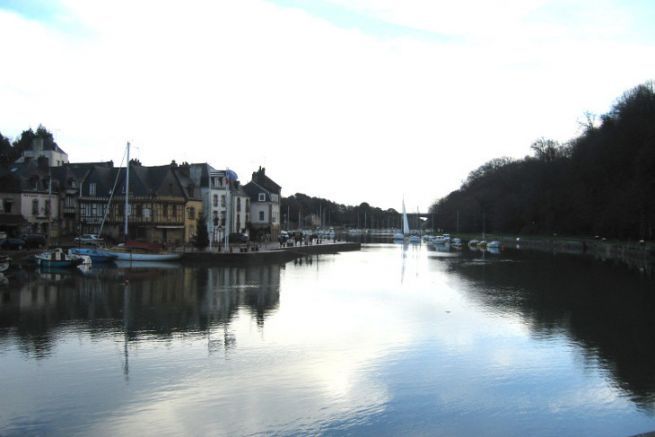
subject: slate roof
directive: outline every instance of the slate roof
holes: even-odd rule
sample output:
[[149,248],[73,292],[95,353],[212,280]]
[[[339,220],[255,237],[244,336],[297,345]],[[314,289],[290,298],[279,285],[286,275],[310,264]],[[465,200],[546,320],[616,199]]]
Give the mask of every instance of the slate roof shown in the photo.
[[265,168],[260,166],[258,171],[252,173],[251,181],[264,188],[271,193],[278,194],[278,196],[281,192],[281,186],[276,183],[265,174]]

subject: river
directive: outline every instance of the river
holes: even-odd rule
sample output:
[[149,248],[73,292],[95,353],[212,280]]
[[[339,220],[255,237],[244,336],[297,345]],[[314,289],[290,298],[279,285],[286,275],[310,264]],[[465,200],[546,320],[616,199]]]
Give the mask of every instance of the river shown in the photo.
[[487,252],[437,253],[422,245],[369,244],[357,252],[311,256],[287,263],[221,267],[168,264],[129,268],[94,268],[85,272],[11,271],[0,291],[0,435],[342,435],[632,435],[655,430],[655,284],[652,279],[622,265],[579,256],[514,251],[492,254]]

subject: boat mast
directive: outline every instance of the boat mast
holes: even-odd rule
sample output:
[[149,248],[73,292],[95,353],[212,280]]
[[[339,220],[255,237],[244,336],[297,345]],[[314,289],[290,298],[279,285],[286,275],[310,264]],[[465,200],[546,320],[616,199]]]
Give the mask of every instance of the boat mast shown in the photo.
[[127,157],[126,173],[125,192],[125,197],[124,220],[124,236],[126,242],[128,238],[128,221],[129,201],[128,196],[129,198],[129,177],[130,155],[130,144],[131,143],[127,142],[127,153],[126,151]]

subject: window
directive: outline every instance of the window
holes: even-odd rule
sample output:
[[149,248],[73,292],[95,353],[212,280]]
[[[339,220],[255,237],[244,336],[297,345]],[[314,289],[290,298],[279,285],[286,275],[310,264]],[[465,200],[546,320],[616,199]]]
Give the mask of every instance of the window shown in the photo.
[[265,193],[259,193],[258,197],[258,201],[260,202],[264,202],[266,201],[266,197]]
[[71,208],[75,206],[75,198],[74,200],[73,196],[66,196],[65,198],[65,202],[64,206],[68,208]]
[[3,208],[5,213],[11,213],[12,208],[13,204],[13,200],[11,199],[4,199],[3,204]]
[[142,211],[143,216],[144,218],[149,219],[151,215],[151,209],[148,207],[144,207]]
[[33,199],[32,204],[32,213],[33,215],[37,215],[38,213],[38,199]]
[[50,216],[51,203],[50,199],[46,199],[48,200],[45,200],[45,214],[48,216]]
[[265,212],[263,211],[259,211],[259,221],[263,222],[264,220],[265,222]]
[[187,209],[187,215],[188,219],[195,219],[195,208],[191,207],[190,207],[188,208]]
[[241,198],[237,198],[237,210],[238,212],[241,208]]
[[96,183],[90,183],[89,186],[89,196],[95,196],[96,194]]
[[218,196],[219,195],[215,194],[213,196],[213,206],[216,207],[218,206]]
[[221,206],[224,207],[226,206],[226,197],[225,195],[221,195]]
[[163,217],[167,218],[168,216],[168,206],[169,205],[165,204],[163,206]]

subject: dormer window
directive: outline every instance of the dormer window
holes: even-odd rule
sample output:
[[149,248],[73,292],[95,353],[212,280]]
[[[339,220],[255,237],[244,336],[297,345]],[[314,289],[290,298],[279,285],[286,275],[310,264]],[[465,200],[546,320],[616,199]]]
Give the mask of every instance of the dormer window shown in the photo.
[[266,201],[266,197],[265,193],[259,193],[258,196],[258,201],[260,202],[264,202]]
[[95,196],[96,194],[96,183],[90,183],[89,186],[89,196]]

